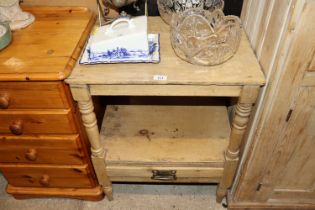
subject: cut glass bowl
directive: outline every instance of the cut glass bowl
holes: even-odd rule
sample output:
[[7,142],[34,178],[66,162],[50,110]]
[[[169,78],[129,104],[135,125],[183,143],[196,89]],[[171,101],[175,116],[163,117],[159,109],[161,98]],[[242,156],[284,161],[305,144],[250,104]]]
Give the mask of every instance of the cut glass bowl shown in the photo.
[[241,22],[239,18],[235,16],[225,16],[221,10],[216,10],[212,12],[201,9],[190,9],[180,13],[174,14],[171,23],[171,41],[173,49],[178,56],[184,60],[194,64],[203,65],[215,65],[223,63],[232,57],[237,51],[240,41],[242,32],[241,27]]
[[194,8],[198,8],[207,10],[212,11],[216,9],[221,9],[221,11],[224,7],[224,1],[222,0],[157,0],[158,9],[161,17],[167,24],[170,24],[172,17],[173,13],[183,12],[184,11],[188,9]]

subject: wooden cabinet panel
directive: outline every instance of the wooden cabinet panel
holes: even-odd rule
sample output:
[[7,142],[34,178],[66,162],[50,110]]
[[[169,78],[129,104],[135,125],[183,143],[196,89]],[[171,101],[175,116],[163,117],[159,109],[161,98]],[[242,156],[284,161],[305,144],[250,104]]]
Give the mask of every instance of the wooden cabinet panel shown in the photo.
[[[315,175],[314,171],[315,167],[315,154],[311,148],[315,148],[315,135],[314,131],[315,119],[315,112],[314,108],[315,104],[315,87],[309,87],[307,88],[301,88],[299,95],[296,102],[297,105],[292,113],[286,129],[283,133],[285,133],[282,139],[279,139],[279,143],[273,154],[275,154],[272,162],[269,166],[266,172],[267,174],[262,182],[264,186],[264,183],[272,183],[272,185],[269,184],[264,193],[271,193],[268,200],[277,199],[277,200],[282,199],[297,203],[301,202],[310,203],[315,199]],[[272,190],[268,189],[272,186]],[[264,188],[260,189],[264,192]]]
[[243,6],[242,16],[241,16],[244,28],[247,34],[258,59],[262,67],[262,69],[266,75],[270,74],[273,69],[273,62],[271,62],[276,56],[278,52],[279,48],[279,43],[281,40],[281,35],[285,29],[284,27],[289,19],[288,10],[290,10],[294,1],[292,0],[283,0],[279,1],[265,0],[245,0]]
[[70,110],[54,110],[40,111],[14,110],[9,111],[0,111],[0,134],[14,134],[18,135],[25,134],[72,134],[76,133],[76,129],[73,122],[73,118],[72,114]]
[[[314,107],[315,103],[314,72],[310,72],[314,65],[315,30],[314,26],[315,12],[315,0],[306,0],[304,1],[292,1],[288,10],[277,10],[275,6],[284,2],[273,1],[269,8],[274,14],[281,15],[284,21],[277,26],[283,29],[282,33],[274,34],[279,41],[275,56],[265,60],[272,68],[267,77],[269,80],[262,96],[260,106],[257,110],[260,112],[254,125],[247,148],[239,173],[231,192],[229,201],[230,209],[315,209],[315,175],[314,171],[315,165],[315,157],[313,153],[315,134],[314,135],[315,115]],[[257,14],[252,14],[246,19],[257,19]],[[266,27],[274,27],[271,17]],[[246,0],[246,4],[253,4],[253,0]],[[262,46],[269,48],[270,44]],[[253,36],[249,30],[249,36]],[[264,38],[265,42],[271,42]],[[247,11],[244,15],[251,13]]]
[[2,99],[3,100],[8,100],[8,106],[6,107],[0,105],[0,109],[27,109],[32,108],[36,109],[37,108],[46,109],[51,108],[55,109],[60,108],[70,108],[65,94],[64,88],[64,84],[60,82],[31,82],[33,83],[25,82],[0,82],[0,104]]
[[89,173],[88,169],[86,165],[80,166],[61,166],[39,165],[24,165],[12,164],[8,165],[4,164],[0,164],[0,168],[10,184],[15,186],[26,187],[60,187],[64,188],[69,187],[80,187],[85,188],[93,186],[89,178]]
[[302,82],[302,86],[315,86],[315,72],[311,71],[307,71],[307,73],[306,71]]
[[315,71],[315,54],[309,68],[309,71]]
[[5,163],[21,163],[44,164],[83,164],[84,155],[78,145],[79,137],[78,135],[65,135],[63,136],[0,136],[0,162]]
[[[248,195],[243,195],[238,203],[235,198],[231,203],[231,209],[235,210],[252,209],[272,209],[306,209],[315,209],[315,204],[314,200],[315,196],[315,175],[314,171],[315,167],[315,156],[313,149],[315,146],[315,135],[314,131],[315,119],[315,87],[301,87],[295,99],[296,106],[286,120],[286,127],[278,135],[276,147],[268,150],[264,147],[262,153],[269,152],[270,161],[266,162],[267,166],[264,171],[255,190],[251,191],[254,195],[255,203],[248,199]],[[252,181],[247,179],[242,181],[237,193],[244,189],[249,193],[252,186],[249,186],[256,178]],[[262,166],[256,166],[258,169]],[[247,186],[243,186],[246,182]],[[268,139],[269,141],[274,139]]]

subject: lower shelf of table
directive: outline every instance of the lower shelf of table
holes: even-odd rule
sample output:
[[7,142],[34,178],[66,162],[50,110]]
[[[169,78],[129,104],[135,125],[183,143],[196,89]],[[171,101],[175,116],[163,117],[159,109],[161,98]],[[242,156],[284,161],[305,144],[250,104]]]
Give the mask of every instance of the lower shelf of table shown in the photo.
[[230,131],[230,124],[228,118],[227,110],[225,106],[159,106],[137,105],[121,105],[117,106],[107,106],[101,132],[101,139],[106,151],[106,161],[108,174],[111,181],[142,182],[172,182],[195,183],[217,183],[222,175],[224,163],[224,152],[228,146]]

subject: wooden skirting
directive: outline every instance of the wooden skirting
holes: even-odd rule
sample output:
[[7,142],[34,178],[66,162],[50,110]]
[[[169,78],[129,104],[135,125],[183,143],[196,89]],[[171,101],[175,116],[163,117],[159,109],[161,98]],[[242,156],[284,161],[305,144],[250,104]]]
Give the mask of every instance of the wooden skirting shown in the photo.
[[231,192],[229,192],[227,197],[228,203],[228,210],[314,210],[315,208],[315,204],[304,204],[288,203],[284,204],[283,202],[281,203],[271,203],[263,202],[265,203],[253,202],[238,202],[232,201],[232,199]]
[[38,197],[52,197],[50,196],[59,197],[64,197],[94,201],[99,201],[103,199],[104,198],[104,194],[102,189],[100,186],[93,188],[29,188],[17,187],[10,185],[8,185],[6,189],[7,193],[11,194],[17,199],[24,199]]
[[257,203],[232,203],[231,205],[230,203],[228,209],[231,210],[313,210],[315,209],[315,205],[303,204],[298,205],[296,204],[290,204],[286,205],[280,204],[275,204]]

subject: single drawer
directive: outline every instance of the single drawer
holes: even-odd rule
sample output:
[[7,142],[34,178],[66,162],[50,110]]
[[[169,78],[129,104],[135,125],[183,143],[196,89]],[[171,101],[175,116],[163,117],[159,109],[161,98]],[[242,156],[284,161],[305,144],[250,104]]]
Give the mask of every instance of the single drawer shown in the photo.
[[5,163],[24,163],[47,164],[83,164],[84,155],[78,145],[79,137],[78,135],[51,136],[14,136],[0,136],[0,162]]
[[89,178],[90,177],[90,173],[86,165],[74,166],[61,166],[39,165],[31,165],[9,164],[1,164],[0,169],[8,181],[9,184],[20,187],[63,187],[61,188],[72,187],[70,188],[80,187],[84,188],[93,186],[93,184]]
[[30,109],[39,108],[43,109],[56,108],[69,108],[69,106],[66,94],[66,86],[61,82],[0,82],[0,109]]
[[111,181],[122,182],[167,182],[190,183],[218,183],[223,173],[223,168],[203,167],[174,167],[152,166],[128,166],[108,165],[107,170]]
[[72,134],[76,133],[76,129],[71,111],[67,109],[65,110],[54,110],[40,111],[14,110],[0,111],[0,134],[9,134],[11,133],[15,135],[28,134]]

